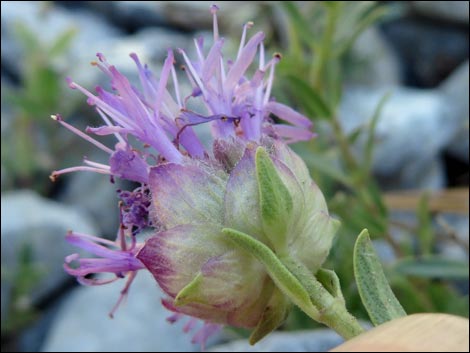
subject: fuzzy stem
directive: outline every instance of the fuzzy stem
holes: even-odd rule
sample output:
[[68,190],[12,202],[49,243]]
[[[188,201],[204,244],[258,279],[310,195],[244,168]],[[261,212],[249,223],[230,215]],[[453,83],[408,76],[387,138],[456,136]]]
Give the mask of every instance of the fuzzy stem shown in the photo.
[[364,331],[363,327],[359,324],[358,320],[347,311],[343,298],[335,297],[328,291],[304,265],[291,258],[282,258],[281,260],[289,270],[302,284],[309,294],[312,302],[320,312],[320,317],[312,318],[322,323],[333,329],[345,339],[349,339],[360,334]]

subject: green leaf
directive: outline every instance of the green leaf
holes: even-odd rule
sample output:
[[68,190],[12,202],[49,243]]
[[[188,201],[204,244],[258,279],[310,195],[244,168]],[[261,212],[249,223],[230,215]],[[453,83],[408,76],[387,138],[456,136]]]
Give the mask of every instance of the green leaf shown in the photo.
[[334,166],[333,160],[330,158],[326,158],[324,154],[323,155],[309,151],[308,153],[300,153],[302,158],[310,169],[315,169],[328,176],[336,181],[341,183],[346,186],[352,188],[353,184],[349,177],[340,169]]
[[342,293],[339,279],[337,275],[334,271],[326,269],[320,268],[315,275],[317,279],[332,296],[338,299],[345,305],[345,301]]
[[340,56],[349,50],[361,33],[370,26],[385,16],[388,12],[388,8],[384,6],[378,6],[370,11],[356,24],[355,28],[351,31],[351,35],[340,43],[337,48],[335,55]]
[[418,228],[417,230],[421,253],[424,255],[431,255],[434,239],[434,233],[432,227],[432,221],[431,216],[429,210],[429,196],[425,191],[420,198],[418,205],[417,213],[418,219]]
[[178,293],[174,300],[174,306],[182,306],[186,305],[190,303],[194,303],[209,304],[203,300],[204,297],[203,292],[204,289],[202,285],[203,283],[203,275],[199,272],[193,279],[193,280],[182,289]]
[[365,129],[363,125],[360,125],[351,131],[347,136],[347,140],[349,144],[354,144],[356,143],[358,139],[364,131]]
[[372,201],[379,211],[383,219],[386,219],[388,214],[388,210],[386,205],[385,205],[381,191],[378,186],[376,182],[373,180],[368,183],[368,191]]
[[51,56],[55,56],[63,54],[69,47],[71,42],[75,35],[76,35],[77,31],[75,28],[70,28],[60,35],[55,41],[49,51],[49,55]]
[[22,45],[22,46],[25,51],[25,57],[28,58],[34,54],[32,53],[37,53],[40,48],[40,44],[38,40],[38,36],[29,29],[27,25],[26,25],[21,22],[16,22],[14,25],[14,32],[19,41]]
[[289,191],[281,179],[270,157],[264,148],[258,147],[256,151],[256,175],[258,183],[261,214],[262,218],[263,228],[267,236],[274,246],[275,249],[282,252],[286,247],[286,237],[287,225],[291,216],[293,205],[293,201]]
[[360,296],[372,322],[376,326],[386,322],[406,315],[404,310],[396,298],[391,289],[386,278],[377,255],[370,240],[368,231],[365,228],[359,235],[354,248],[354,273]]
[[292,302],[298,306],[313,319],[318,320],[320,313],[310,300],[309,294],[299,281],[286,267],[278,258],[274,252],[267,246],[249,235],[230,228],[225,228],[221,230],[231,241],[252,255],[265,266],[267,273],[276,285]]
[[381,115],[382,110],[386,102],[387,102],[391,95],[390,93],[386,93],[380,100],[375,109],[370,121],[365,148],[365,162],[366,166],[365,169],[368,173],[371,169],[372,162],[373,156],[373,149],[375,141],[374,140],[376,128],[378,122]]
[[49,125],[49,120],[45,119],[48,117],[51,110],[57,109],[61,90],[59,80],[59,74],[51,67],[41,67],[36,68],[33,73],[33,76],[28,79],[26,83],[27,96],[36,103],[38,110],[30,117],[33,119],[45,122]]
[[290,1],[282,1],[281,4],[289,18],[291,26],[295,36],[301,40],[305,44],[311,46],[315,46],[315,38],[312,33],[309,29],[310,28],[309,24],[304,17],[300,12],[297,6],[294,2]]
[[295,96],[310,117],[315,117],[329,120],[333,117],[330,109],[319,93],[314,90],[307,82],[295,76],[289,75],[286,79],[290,85]]
[[249,341],[252,346],[263,338],[268,334],[283,324],[287,317],[289,312],[290,303],[284,294],[279,290],[275,287],[273,294],[268,303],[263,313],[261,318],[253,332],[251,333]]
[[421,258],[407,258],[401,259],[394,263],[392,270],[399,274],[423,278],[455,279],[469,279],[469,267],[468,262],[445,258],[434,255],[429,255]]
[[328,94],[327,94],[329,105],[333,107],[338,106],[341,99],[342,91],[342,82],[343,84],[342,75],[342,69],[339,60],[330,60],[325,67],[326,81],[327,90]]

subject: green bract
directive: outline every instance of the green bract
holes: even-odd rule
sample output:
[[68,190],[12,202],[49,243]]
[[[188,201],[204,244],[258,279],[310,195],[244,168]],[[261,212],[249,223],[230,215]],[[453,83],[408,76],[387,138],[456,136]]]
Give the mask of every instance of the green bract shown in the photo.
[[282,142],[267,139],[261,146],[253,143],[240,144],[230,140],[221,140],[214,143],[215,157],[182,165],[170,163],[157,166],[150,171],[149,185],[152,192],[153,222],[161,230],[148,240],[137,257],[152,273],[162,288],[172,300],[165,302],[171,310],[214,322],[255,329],[250,342],[255,342],[280,325],[287,315],[291,302],[313,317],[320,317],[318,310],[312,303],[310,295],[299,280],[283,263],[284,258],[294,259],[313,274],[317,272],[327,256],[339,222],[330,218],[323,195],[312,180],[302,160]]

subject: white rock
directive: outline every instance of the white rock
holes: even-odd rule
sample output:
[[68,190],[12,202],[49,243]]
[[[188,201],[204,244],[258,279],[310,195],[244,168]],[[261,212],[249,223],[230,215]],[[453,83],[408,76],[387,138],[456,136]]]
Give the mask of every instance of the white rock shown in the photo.
[[219,352],[325,352],[342,343],[343,339],[338,334],[331,330],[327,329],[319,329],[315,330],[286,332],[273,332],[252,347],[246,339],[242,340],[238,340],[225,344],[213,347],[208,351]]
[[64,302],[50,331],[42,350],[46,352],[60,351],[69,352],[97,352],[101,351],[116,352],[132,351],[137,352],[159,352],[200,351],[199,345],[191,344],[191,333],[185,334],[182,330],[183,321],[173,324],[167,323],[166,318],[172,314],[164,308],[160,302],[162,294],[150,273],[142,271],[137,276],[130,290],[128,298],[116,313],[114,319],[110,319],[108,315],[124,285],[124,281],[118,281],[104,286],[88,287],[81,287],[74,290]]
[[460,126],[450,143],[448,147],[450,153],[464,161],[469,162],[469,96],[469,60],[459,66],[441,85],[440,89],[458,114]]
[[370,27],[361,34],[357,39],[351,49],[351,55],[354,60],[362,64],[355,65],[353,72],[348,73],[350,81],[356,84],[365,84],[371,86],[383,86],[396,85],[400,84],[401,78],[400,65],[397,56],[378,29],[374,27]]
[[31,191],[24,190],[4,193],[1,198],[1,260],[2,270],[9,276],[2,276],[2,305],[8,293],[3,292],[4,285],[10,287],[15,284],[15,277],[18,267],[19,255],[26,245],[31,248],[32,254],[32,262],[41,275],[33,290],[26,299],[33,302],[42,298],[59,286],[70,276],[63,270],[64,257],[72,253],[78,252],[76,248],[65,242],[66,231],[71,229],[75,231],[96,235],[97,229],[92,220],[85,214],[72,207],[68,207],[63,205],[43,198]]
[[[13,69],[19,72],[22,64],[21,56],[22,50],[17,41],[13,28],[16,22],[26,25],[33,33],[37,34],[39,41],[45,45],[50,45],[61,34],[70,29],[75,28],[77,32],[71,43],[69,55],[62,57],[61,66],[73,69],[67,73],[72,77],[80,76],[85,82],[96,82],[95,70],[89,70],[89,63],[96,52],[102,51],[110,39],[116,38],[120,35],[120,31],[110,26],[99,17],[88,11],[77,10],[70,12],[66,10],[44,2],[33,2],[9,1],[1,3],[1,18],[2,28],[6,28],[5,33],[2,29],[2,50],[3,49],[4,40],[12,44],[12,48],[9,47],[2,51],[2,59],[14,65]],[[69,61],[73,59],[73,66]]]
[[[442,186],[444,182],[442,171],[436,170],[438,156],[452,141],[455,135],[459,131],[461,119],[457,110],[440,90],[422,90],[400,87],[382,88],[371,89],[360,88],[356,89],[346,89],[340,109],[340,118],[345,130],[349,132],[360,126],[368,124],[379,101],[387,92],[391,92],[391,96],[383,108],[381,116],[376,129],[375,140],[375,151],[373,159],[373,171],[381,176],[402,178],[403,185],[409,188],[427,185],[432,188]],[[360,140],[358,144],[358,151],[362,150],[364,140]],[[429,173],[435,174],[430,177]]]

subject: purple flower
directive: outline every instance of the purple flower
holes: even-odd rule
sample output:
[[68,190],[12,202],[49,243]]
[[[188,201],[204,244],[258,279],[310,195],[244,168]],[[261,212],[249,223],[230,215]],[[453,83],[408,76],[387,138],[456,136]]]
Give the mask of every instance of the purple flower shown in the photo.
[[[132,191],[119,190],[121,222],[115,243],[88,235],[72,233],[66,236],[69,242],[99,257],[85,260],[75,254],[66,258],[65,270],[84,284],[102,284],[125,276],[129,278],[118,303],[126,293],[138,270],[148,269],[168,296],[162,300],[164,306],[175,313],[171,321],[181,318],[182,314],[206,320],[206,326],[197,333],[194,340],[201,343],[222,324],[246,327],[265,327],[268,308],[284,319],[289,302],[276,287],[262,264],[226,239],[221,229],[229,227],[248,234],[278,252],[293,254],[315,273],[328,254],[336,224],[329,216],[321,193],[311,179],[305,165],[285,144],[313,138],[310,120],[287,106],[270,98],[275,68],[280,59],[278,53],[266,61],[263,43],[264,34],[260,31],[247,40],[247,33],[252,23],[245,24],[236,60],[225,60],[222,51],[224,40],[218,36],[217,6],[211,6],[214,19],[214,43],[206,50],[202,38],[195,39],[197,57],[191,61],[184,50],[178,49],[185,63],[183,68],[192,87],[188,95],[183,96],[178,83],[173,52],[169,50],[158,80],[135,54],[131,54],[139,73],[141,90],[137,88],[99,53],[94,64],[111,78],[111,92],[97,86],[95,95],[69,78],[69,86],[82,92],[101,117],[105,125],[81,132],[67,123],[58,115],[52,116],[56,121],[93,144],[109,155],[109,166],[84,159],[85,165],[54,171],[50,177],[54,180],[61,174],[77,171],[91,171],[139,183],[139,187]],[[203,124],[211,126],[212,147],[206,148],[192,127]],[[98,135],[114,135],[117,141],[113,150],[86,133]],[[136,237],[140,231],[151,226],[155,234],[144,243],[138,243]],[[112,279],[91,279],[86,276],[97,273],[111,273]],[[191,111],[191,100],[202,102],[204,111]],[[287,124],[274,124],[271,115],[275,115]],[[253,74],[248,73],[256,58],[256,67]],[[281,322],[269,323],[271,331]],[[281,202],[264,190],[265,185]],[[190,320],[186,327],[189,331],[195,324]]]

